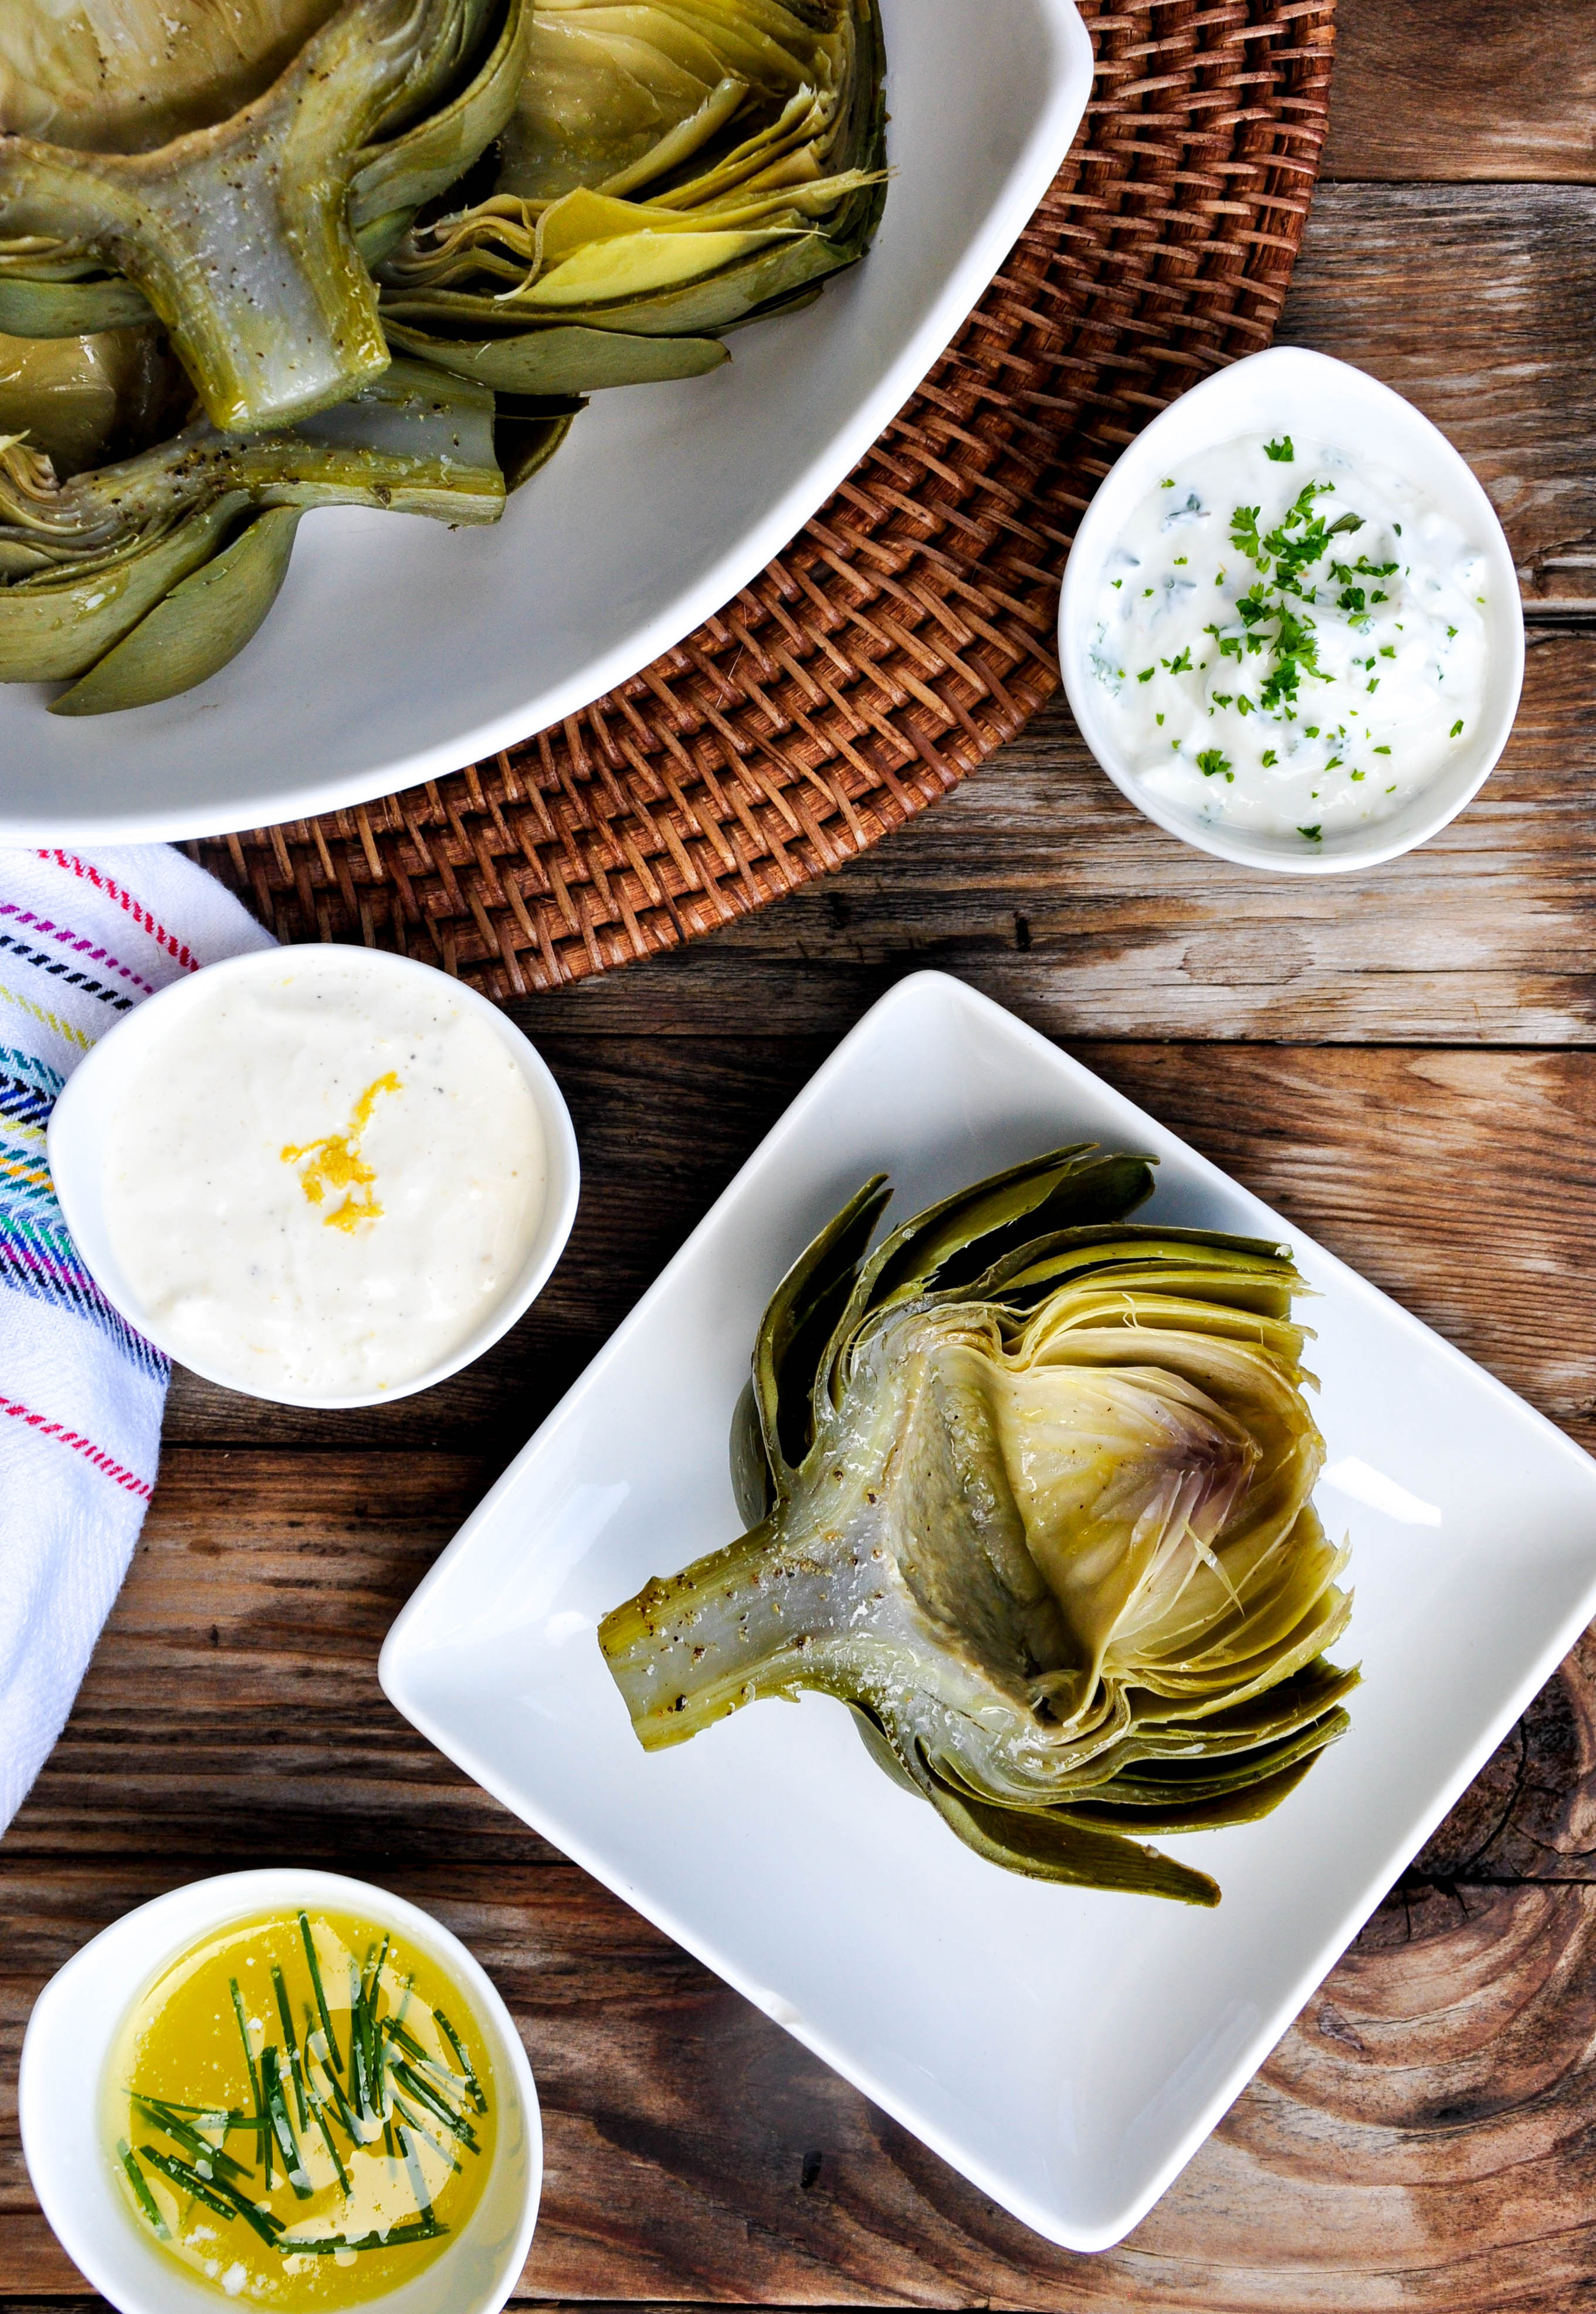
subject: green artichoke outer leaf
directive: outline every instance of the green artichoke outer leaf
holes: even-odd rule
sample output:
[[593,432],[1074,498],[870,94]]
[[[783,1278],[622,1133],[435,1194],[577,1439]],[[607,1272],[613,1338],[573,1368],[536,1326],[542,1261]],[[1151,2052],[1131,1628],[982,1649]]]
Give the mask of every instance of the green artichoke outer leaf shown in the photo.
[[51,703],[51,712],[65,715],[97,714],[154,703],[185,692],[215,674],[243,649],[264,621],[281,589],[302,510],[295,506],[263,510],[216,556],[180,582],[75,684]]
[[757,1697],[818,1690],[851,1706],[877,1762],[920,1792],[979,1853],[1033,1876],[1212,1903],[1218,1894],[1207,1877],[1146,1850],[1134,1834],[1246,1824],[1279,1803],[1348,1723],[1344,1703],[1358,1676],[1327,1661],[1352,1609],[1339,1581],[1347,1554],[1327,1539],[1310,1500],[1324,1447],[1302,1395],[1304,1333],[1290,1312],[1302,1283],[1283,1247],[1123,1221],[1151,1183],[1147,1161],[1081,1144],[1026,1161],[912,1218],[869,1253],[883,1185],[869,1182],[795,1264],[768,1305],[733,1431],[736,1495],[750,1529],[738,1541],[640,1591],[601,1622],[598,1641],[645,1749],[679,1743]]
[[137,285],[115,276],[75,280],[42,280],[7,273],[0,254],[0,333],[31,340],[74,338],[154,324],[154,310]]
[[[385,129],[402,128],[461,68],[482,25],[485,0],[345,0],[266,90],[234,115],[145,153],[81,151],[19,136],[8,138],[0,185],[0,240],[13,244],[7,273],[85,257],[135,283],[166,328],[217,429],[244,431],[286,423],[342,399],[382,372],[389,357],[377,316],[377,292],[357,249],[348,209],[362,155]],[[32,265],[15,252],[30,237],[39,244]]]
[[44,584],[31,578],[0,589],[0,681],[58,681],[81,676],[137,625],[171,588],[209,560],[248,501],[244,494],[233,492],[187,513],[143,539],[137,551],[42,573]]
[[535,395],[583,395],[610,387],[657,382],[701,375],[727,362],[727,349],[714,338],[659,339],[584,327],[555,327],[502,338],[470,340],[435,337],[384,316],[390,344],[396,349],[455,375],[475,379],[501,392]]
[[964,1843],[989,1860],[1024,1876],[1053,1882],[1161,1897],[1207,1908],[1219,1905],[1221,1890],[1210,1876],[1120,1834],[1077,1823],[1071,1816],[1051,1812],[1004,1809],[957,1793],[933,1780],[927,1793],[940,1817]]
[[[395,361],[373,387],[288,431],[241,437],[219,434],[203,420],[149,451],[57,484],[48,463],[20,442],[0,439],[0,681],[45,681],[81,676],[137,624],[172,587],[221,550],[245,509],[351,504],[428,515],[456,526],[495,521],[502,511],[506,488],[494,447],[495,404],[489,390],[407,361]],[[247,591],[242,573],[230,597],[235,604]]]

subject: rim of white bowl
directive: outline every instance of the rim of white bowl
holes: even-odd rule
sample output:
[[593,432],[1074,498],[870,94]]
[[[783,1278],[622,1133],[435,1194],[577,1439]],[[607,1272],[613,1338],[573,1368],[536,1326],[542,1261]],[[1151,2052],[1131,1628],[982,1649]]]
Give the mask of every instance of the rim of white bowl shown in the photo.
[[[1179,397],[1129,444],[1098,489],[1071,546],[1061,593],[1058,635],[1063,687],[1083,739],[1104,774],[1141,813],[1191,847],[1234,864],[1301,877],[1345,874],[1380,866],[1428,841],[1467,808],[1499,762],[1516,719],[1524,670],[1525,634],[1516,568],[1498,517],[1485,489],[1455,446],[1416,406],[1366,371],[1309,348],[1274,347],[1227,367]],[[1442,509],[1461,518],[1486,559],[1491,592],[1490,679],[1497,682],[1496,694],[1459,766],[1433,782],[1386,820],[1330,836],[1311,854],[1286,850],[1291,839],[1208,822],[1148,791],[1117,755],[1081,659],[1086,625],[1084,597],[1099,575],[1103,548],[1161,463],[1159,446],[1202,418],[1204,443],[1214,447],[1235,437],[1239,422],[1226,423],[1226,409],[1248,399],[1263,376],[1296,384],[1325,404],[1327,434],[1336,433],[1336,408],[1348,402],[1379,410],[1414,438],[1439,445],[1455,484]]]
[[[45,2215],[65,2250],[93,2286],[123,2314],[172,2314],[176,2291],[153,2293],[145,2286],[144,2246],[118,2204],[126,2230],[96,2225],[88,2214],[88,2192],[62,2179],[67,2130],[83,2136],[84,2098],[91,2106],[88,2132],[99,2143],[100,2100],[105,2062],[131,2004],[158,1972],[199,1938],[232,1921],[292,1904],[352,1911],[399,1930],[431,1950],[463,1983],[525,2125],[527,2178],[525,2208],[485,2295],[459,2303],[454,2314],[499,2314],[524,2266],[540,2212],[543,2164],[540,2103],[530,2062],[503,1997],[469,1948],[432,1913],[386,1889],[326,1869],[281,1866],[211,1877],[180,1886],[130,1910],[93,1938],[52,1976],[34,2003],[23,2040],[18,2081],[19,2122],[27,2171]],[[97,1983],[108,2021],[92,2062],[53,2069],[52,2052],[74,2013],[81,2015],[80,1989]],[[358,2303],[356,2314],[375,2314],[420,2277],[411,2277]],[[126,2239],[127,2262],[119,2263],[114,2247]],[[216,2295],[195,2278],[193,2288],[207,2298]]]
[[[435,1386],[475,1362],[507,1333],[537,1298],[562,1256],[575,1220],[580,1189],[580,1157],[568,1107],[551,1071],[535,1047],[497,1005],[468,985],[419,959],[350,943],[312,942],[255,950],[212,964],[145,999],[106,1032],[77,1065],[56,1103],[48,1131],[47,1150],[55,1190],[76,1248],[96,1285],[128,1323],[169,1357],[217,1385],[267,1402],[319,1410],[347,1410],[396,1401]],[[550,1179],[534,1247],[513,1285],[463,1343],[422,1373],[386,1389],[350,1392],[264,1391],[169,1338],[128,1283],[101,1221],[98,1188],[83,1179],[77,1151],[87,1142],[84,1162],[98,1163],[101,1136],[82,1135],[79,1121],[106,1100],[106,1081],[123,1067],[136,1038],[151,1037],[215,975],[241,978],[272,971],[295,958],[358,959],[363,967],[441,982],[464,1008],[486,1019],[522,1069],[543,1129]]]

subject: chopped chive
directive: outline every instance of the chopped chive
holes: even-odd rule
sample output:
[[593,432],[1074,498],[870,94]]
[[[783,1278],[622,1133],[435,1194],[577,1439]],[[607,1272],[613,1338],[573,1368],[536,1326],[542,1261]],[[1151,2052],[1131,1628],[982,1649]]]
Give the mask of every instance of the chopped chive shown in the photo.
[[342,2065],[337,2041],[334,2034],[307,1916],[302,1910],[298,1918],[322,2029],[325,2037],[332,2069],[336,2072],[341,2072]]
[[433,2215],[431,2201],[421,2168],[408,2130],[401,2125],[398,2133],[401,2141],[407,2172],[421,2218],[429,2220]]
[[447,2234],[451,2229],[433,2219],[403,2221],[383,2233],[374,2232],[350,2239],[341,2236],[314,2239],[285,2238],[278,2246],[285,2255],[332,2255],[344,2250],[361,2251],[402,2246],[412,2242],[436,2239]]
[[408,2064],[398,2061],[392,2067],[395,2084],[414,2099],[454,2136],[473,2152],[481,2151],[480,2146],[469,2120],[451,2109],[437,2092]]
[[394,2106],[408,2131],[422,2139],[442,2158],[447,2160],[455,2175],[460,2173],[462,2165],[449,2148],[429,2130],[401,2096],[395,2091]]
[[455,2055],[469,2092],[479,2114],[485,2112],[487,2101],[464,2046],[441,2007],[433,2009],[434,2019]]
[[204,2159],[215,2168],[242,2179],[251,2177],[250,2169],[221,2147],[213,2145],[197,2128],[160,2101],[138,2092],[129,2092],[131,2104],[163,2132],[173,2139],[192,2159]]
[[295,2093],[298,2126],[302,2133],[308,2125],[308,2111],[298,2045],[292,2021],[292,2015],[286,1985],[280,1967],[274,1960],[270,1972],[290,2069],[290,2076]]
[[163,2240],[171,2240],[170,2231],[127,2140],[119,2140],[118,2151],[141,2210],[159,2238]]
[[254,2104],[259,2142],[263,2149],[265,2191],[269,2194],[271,2183],[271,2134],[255,2060],[250,2043],[248,2026],[237,1979],[229,1978],[230,1992],[245,2056],[247,2075]]
[[279,2055],[275,2045],[269,2045],[262,2052],[260,2062],[263,2097],[282,2159],[285,2177],[298,2199],[310,2198],[312,2191],[303,2164],[300,2150],[289,2115],[282,2082]]
[[283,2229],[281,2221],[269,2212],[261,2210],[225,2180],[204,2181],[189,2166],[146,2145],[138,2150],[144,2159],[161,2169],[190,2195],[229,2221],[234,2216],[242,2217],[264,2241],[272,2246]]

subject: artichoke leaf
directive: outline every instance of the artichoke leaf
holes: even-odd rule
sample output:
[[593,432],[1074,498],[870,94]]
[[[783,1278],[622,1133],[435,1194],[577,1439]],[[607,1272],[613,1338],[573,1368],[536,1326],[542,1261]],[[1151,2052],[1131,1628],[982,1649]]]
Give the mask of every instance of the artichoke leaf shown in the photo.
[[565,441],[576,416],[586,404],[578,399],[569,398],[564,407],[558,406],[558,398],[550,397],[557,405],[541,412],[501,404],[494,426],[495,450],[503,475],[507,495],[517,490],[546,465]]
[[880,1179],[867,1183],[790,1268],[768,1305],[733,1431],[734,1474],[746,1534],[616,1608],[600,1624],[599,1643],[645,1749],[676,1744],[756,1698],[816,1689],[851,1707],[877,1762],[914,1787],[978,1853],[1034,1876],[1213,1903],[1212,1881],[1122,1835],[1245,1824],[1279,1803],[1348,1723],[1344,1703],[1358,1677],[1325,1658],[1351,1613],[1343,1567],[1310,1506],[1324,1447],[1301,1394],[1303,1333],[1288,1314],[1302,1283],[1284,1247],[1124,1222],[1151,1184],[1148,1161],[1075,1145],[1011,1168],[918,1214],[868,1251],[884,1201]]
[[[531,15],[530,0],[509,0],[497,40],[480,68],[452,101],[389,142],[370,146],[358,158],[351,180],[351,222],[366,262],[375,267],[403,236],[419,208],[453,185],[499,134],[512,114],[526,68],[527,31]],[[375,241],[367,238],[372,228],[393,224],[395,230]]]
[[11,136],[0,190],[0,237],[33,237],[42,244],[33,262],[14,259],[6,270],[23,273],[55,260],[88,258],[136,284],[169,332],[215,426],[237,432],[287,422],[342,398],[380,373],[387,359],[373,281],[359,256],[348,213],[349,190],[364,150],[387,128],[402,128],[462,67],[481,26],[486,0],[344,0],[267,89],[234,114],[144,153],[84,150]]
[[247,499],[233,492],[155,528],[137,541],[137,549],[66,570],[47,567],[36,577],[0,588],[0,681],[58,681],[81,676],[137,625],[171,588],[214,555]]
[[73,338],[154,324],[154,314],[142,290],[130,281],[110,276],[76,280],[43,280],[8,273],[0,256],[0,333],[33,340]]
[[243,437],[221,435],[203,421],[143,454],[58,483],[49,463],[19,442],[0,440],[0,681],[69,679],[86,673],[180,581],[217,552],[246,508],[352,504],[428,515],[454,525],[494,521],[502,511],[506,486],[494,449],[495,399],[487,388],[398,360],[372,388],[289,431]]
[[301,508],[279,506],[264,510],[213,559],[177,584],[132,631],[52,704],[50,711],[64,715],[97,714],[154,703],[188,691],[227,665],[251,640],[273,605],[287,573]]
[[384,317],[387,337],[395,349],[462,377],[472,378],[502,393],[543,396],[583,395],[609,387],[657,382],[703,375],[728,359],[725,348],[714,338],[658,339],[575,326],[473,340],[439,338]]
[[157,332],[148,330],[35,340],[0,335],[0,436],[26,435],[31,449],[48,455],[56,473],[64,478],[102,462],[115,446],[139,446],[153,437],[168,411],[171,367],[163,360]]

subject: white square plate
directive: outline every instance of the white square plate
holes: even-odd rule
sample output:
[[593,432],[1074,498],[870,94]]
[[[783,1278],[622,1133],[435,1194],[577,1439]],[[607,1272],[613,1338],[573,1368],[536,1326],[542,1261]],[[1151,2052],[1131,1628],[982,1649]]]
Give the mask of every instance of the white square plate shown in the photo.
[[[454,1541],[397,1621],[382,1654],[381,1682],[399,1709],[489,1790],[772,2016],[1025,2223],[1071,2249],[1103,2249],[1133,2227],[1191,2155],[1387,1889],[1596,1612],[1596,1464],[1512,1394],[1037,1034],[953,979],[926,972],[898,985],[842,1044]],[[824,1697],[753,1705],[675,1751],[645,1755],[596,1646],[596,1620],[642,1585],[739,1533],[727,1470],[727,1430],[764,1301],[798,1250],[869,1173],[891,1169],[899,1217],[1004,1163],[1083,1137],[1160,1159],[1153,1218],[1289,1241],[1310,1285],[1328,1470],[1316,1497],[1332,1532],[1351,1531],[1356,1611],[1337,1657],[1363,1665],[1349,1733],[1263,1824],[1160,1841],[1221,1882],[1218,1910],[1031,1883],[985,1864],[872,1765],[842,1705]]]
[[977,303],[1065,157],[1092,85],[1092,49],[1072,0],[883,0],[893,180],[874,250],[807,311],[735,333],[730,364],[704,379],[599,393],[549,467],[512,499],[497,528],[454,531],[426,518],[336,508],[306,517],[284,591],[258,638],[226,669],[180,699],[106,718],[51,718],[43,686],[0,685],[0,843],[174,839],[277,822],[355,804],[438,776],[571,715],[655,658],[730,599],[790,540],[900,409]]

